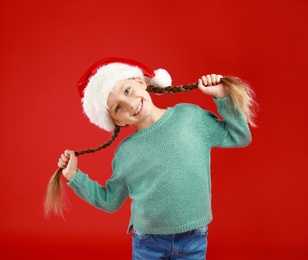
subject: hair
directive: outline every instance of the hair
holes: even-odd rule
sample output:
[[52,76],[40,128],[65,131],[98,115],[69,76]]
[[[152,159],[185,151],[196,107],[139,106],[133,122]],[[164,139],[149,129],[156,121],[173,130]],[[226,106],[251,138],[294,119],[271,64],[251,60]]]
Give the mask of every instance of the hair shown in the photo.
[[[257,105],[254,98],[254,92],[250,86],[239,78],[231,76],[220,78],[220,82],[228,89],[231,99],[235,106],[243,115],[252,127],[256,127],[254,120]],[[45,197],[44,212],[46,217],[50,215],[52,212],[56,215],[63,217],[63,212],[66,207],[65,194],[61,180],[62,168],[58,168],[49,181]],[[169,86],[165,88],[157,87],[153,85],[147,85],[147,91],[151,93],[162,94],[172,94],[182,92],[187,92],[198,88],[198,83],[196,83],[178,86]],[[76,156],[97,152],[110,146],[116,139],[120,131],[120,127],[116,126],[110,140],[98,147],[74,152]]]
[[[58,168],[52,176],[49,181],[46,192],[45,199],[44,209],[45,217],[49,216],[51,212],[64,218],[63,212],[66,207],[65,195],[62,182],[61,183],[62,168]],[[102,150],[111,145],[117,137],[120,131],[120,127],[117,125],[110,140],[106,142],[99,147],[86,149],[79,151],[75,151],[76,156],[92,153]]]

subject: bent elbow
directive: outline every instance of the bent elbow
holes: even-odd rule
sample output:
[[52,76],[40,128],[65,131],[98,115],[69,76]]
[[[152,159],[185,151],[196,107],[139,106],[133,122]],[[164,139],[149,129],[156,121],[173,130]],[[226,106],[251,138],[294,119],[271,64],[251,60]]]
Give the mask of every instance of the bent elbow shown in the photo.
[[119,208],[117,207],[113,207],[111,208],[107,208],[109,209],[105,210],[106,212],[112,214],[116,212],[116,210],[117,212]]
[[250,133],[248,134],[243,136],[239,141],[238,146],[241,147],[245,147],[249,145],[252,141],[252,137]]
[[101,204],[103,203],[94,203],[93,206],[94,206],[98,209],[103,211],[107,213],[115,213],[120,207],[121,206],[114,205],[107,203]]
[[98,208],[106,212],[111,214],[117,212],[120,207],[121,206],[111,205],[104,205],[104,207],[100,207]]

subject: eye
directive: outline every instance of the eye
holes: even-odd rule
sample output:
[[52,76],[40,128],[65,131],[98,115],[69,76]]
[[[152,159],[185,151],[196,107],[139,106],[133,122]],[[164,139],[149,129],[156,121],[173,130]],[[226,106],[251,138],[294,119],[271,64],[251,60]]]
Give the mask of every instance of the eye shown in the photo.
[[117,113],[120,109],[120,105],[117,105],[115,108],[115,112]]
[[124,91],[125,95],[129,94],[130,90],[130,87],[126,88],[128,89],[124,89],[126,90]]

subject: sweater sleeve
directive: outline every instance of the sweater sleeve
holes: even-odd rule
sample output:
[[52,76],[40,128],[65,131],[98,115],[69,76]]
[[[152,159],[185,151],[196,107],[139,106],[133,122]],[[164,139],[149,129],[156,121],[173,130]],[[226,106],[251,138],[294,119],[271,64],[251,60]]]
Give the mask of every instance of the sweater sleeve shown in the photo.
[[213,113],[207,114],[207,120],[202,120],[207,125],[203,126],[207,129],[207,135],[212,147],[244,147],[248,145],[251,141],[251,134],[249,129],[248,124],[245,118],[240,111],[235,108],[229,96],[218,99],[214,98],[214,102],[216,103],[219,113],[224,120],[221,120],[215,115]]
[[110,213],[114,212],[118,210],[128,196],[128,191],[127,186],[123,184],[121,180],[114,174],[106,183],[106,187],[104,187],[97,182],[90,179],[87,174],[84,173],[78,169],[76,175],[66,184],[71,187],[78,196],[90,204],[102,210]]

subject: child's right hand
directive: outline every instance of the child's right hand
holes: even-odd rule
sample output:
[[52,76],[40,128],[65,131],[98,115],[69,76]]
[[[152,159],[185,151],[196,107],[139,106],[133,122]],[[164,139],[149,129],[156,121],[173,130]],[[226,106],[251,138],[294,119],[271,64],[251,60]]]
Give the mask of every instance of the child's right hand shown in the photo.
[[77,172],[77,165],[78,163],[77,158],[75,155],[74,151],[69,150],[65,150],[63,154],[61,156],[58,162],[58,167],[59,167],[63,169],[62,173],[65,178],[69,181],[74,177]]

